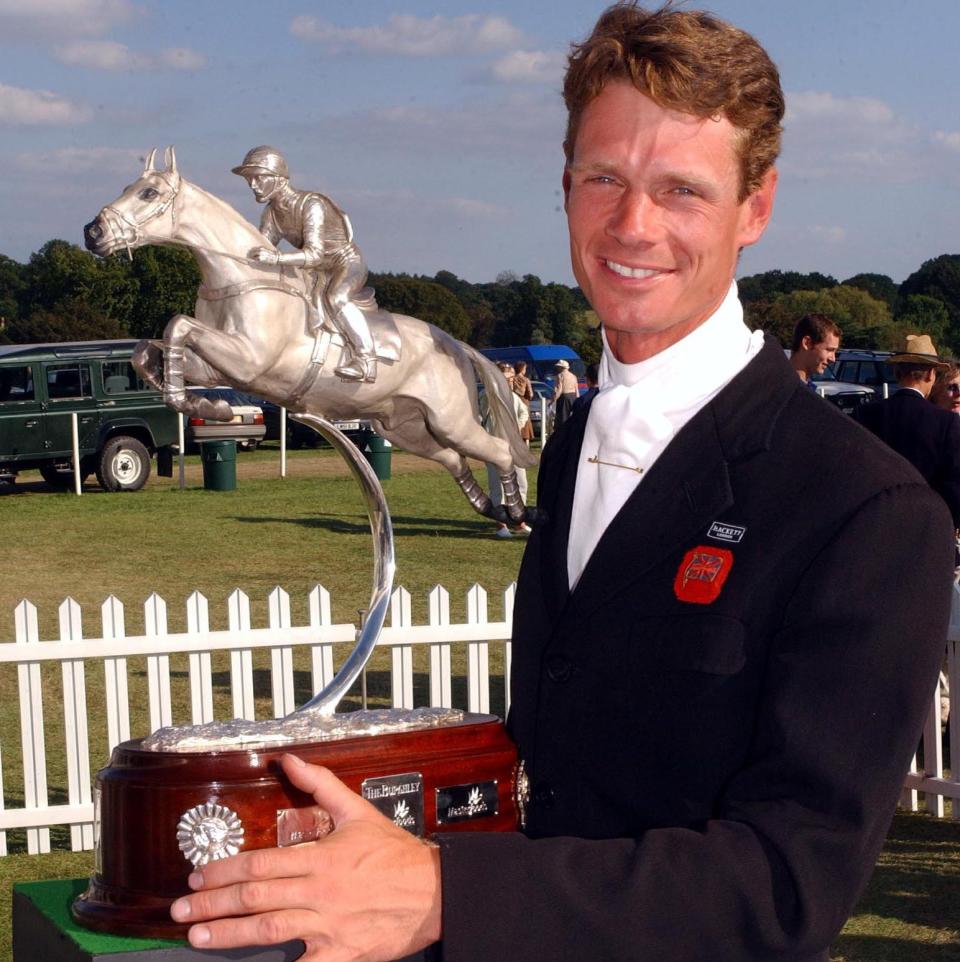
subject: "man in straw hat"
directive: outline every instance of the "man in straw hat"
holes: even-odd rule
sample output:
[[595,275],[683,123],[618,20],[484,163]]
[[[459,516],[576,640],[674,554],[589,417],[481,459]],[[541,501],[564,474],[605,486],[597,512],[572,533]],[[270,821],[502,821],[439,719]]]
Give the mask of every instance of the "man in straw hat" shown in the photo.
[[396,827],[324,769],[284,755],[286,776],[331,816],[336,829],[325,839],[284,849],[247,852],[197,868],[172,914],[192,924],[191,944],[210,948],[303,937],[309,960],[389,960],[425,948],[447,962],[822,962],[874,868],[922,726],[945,645],[952,587],[953,549],[947,508],[905,461],[802,385],[777,342],[747,328],[734,280],[741,249],[759,241],[772,211],[784,100],[776,67],[753,37],[709,15],[673,3],[655,11],[622,2],[604,12],[588,39],[572,48],[564,89],[569,115],[562,180],[574,273],[603,326],[600,392],[556,431],[542,456],[537,499],[547,517],[531,533],[518,580],[513,625],[509,727],[529,779],[522,832],[481,832],[479,819],[420,841]]
[[906,336],[904,349],[887,361],[894,366],[899,388],[890,398],[861,407],[856,416],[859,421],[913,465],[950,508],[955,528],[960,527],[960,418],[928,401],[939,371],[946,370],[950,365],[940,359],[930,336],[925,334]]

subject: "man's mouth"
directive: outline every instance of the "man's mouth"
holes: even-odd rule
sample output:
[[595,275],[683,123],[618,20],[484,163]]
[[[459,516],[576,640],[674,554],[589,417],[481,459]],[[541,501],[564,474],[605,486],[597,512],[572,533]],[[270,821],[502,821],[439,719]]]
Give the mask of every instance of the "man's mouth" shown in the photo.
[[652,277],[663,272],[655,269],[639,268],[632,268],[618,263],[611,260],[604,260],[605,266],[613,272],[625,278],[638,279],[644,279]]

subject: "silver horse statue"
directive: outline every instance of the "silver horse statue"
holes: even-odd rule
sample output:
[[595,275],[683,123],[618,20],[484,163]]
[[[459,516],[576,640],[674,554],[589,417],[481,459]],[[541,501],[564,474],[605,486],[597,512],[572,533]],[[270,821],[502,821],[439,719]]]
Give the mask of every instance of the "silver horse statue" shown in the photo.
[[[229,421],[229,406],[187,393],[186,385],[232,384],[299,412],[314,413],[329,419],[363,418],[393,444],[446,467],[477,512],[506,521],[532,520],[519,495],[515,467],[531,467],[537,462],[519,435],[508,385],[499,370],[479,352],[425,321],[384,311],[371,312],[370,326],[386,330],[385,341],[400,339],[394,359],[382,360],[374,382],[345,382],[333,374],[344,347],[327,331],[327,344],[311,332],[311,281],[299,268],[259,263],[246,255],[254,247],[274,247],[250,222],[221,200],[183,178],[178,171],[174,149],[168,147],[162,170],[156,166],[156,150],[152,151],[139,178],[84,228],[86,248],[101,256],[150,244],[182,246],[194,252],[202,277],[194,317],[178,314],[167,323],[162,341],[141,341],[134,354],[134,364],[147,381],[164,392],[166,403],[185,414]],[[472,475],[467,457],[495,464],[503,487],[503,504],[496,509]],[[492,434],[481,427],[476,378],[486,390]]]

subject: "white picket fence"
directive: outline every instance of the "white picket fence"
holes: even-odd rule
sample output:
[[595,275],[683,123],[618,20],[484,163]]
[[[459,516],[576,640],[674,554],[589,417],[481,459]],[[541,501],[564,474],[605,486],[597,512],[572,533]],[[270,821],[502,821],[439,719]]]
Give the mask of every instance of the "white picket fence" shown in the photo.
[[[186,601],[186,632],[167,631],[167,603],[154,593],[144,602],[144,634],[127,635],[123,604],[112,595],[101,604],[99,637],[84,638],[80,605],[68,598],[59,607],[59,639],[40,641],[36,606],[24,600],[15,608],[15,644],[0,644],[0,673],[5,663],[17,665],[25,807],[4,809],[2,754],[0,758],[0,855],[7,855],[7,830],[26,829],[28,853],[49,852],[51,826],[70,825],[70,848],[77,850],[93,847],[93,807],[91,791],[90,726],[87,703],[87,671],[97,671],[102,661],[106,710],[106,750],[96,761],[105,762],[116,743],[149,733],[131,730],[127,658],[145,658],[150,732],[172,723],[170,655],[187,653],[192,724],[214,721],[214,691],[211,652],[228,651],[232,717],[255,719],[253,650],[270,649],[273,717],[280,718],[294,710],[294,647],[303,646],[310,654],[311,694],[319,691],[334,677],[334,648],[354,645],[359,627],[351,623],[333,623],[329,593],[319,585],[308,594],[308,625],[292,626],[289,594],[278,587],[269,594],[268,627],[252,628],[249,597],[238,589],[227,598],[228,629],[211,631],[208,600],[196,591]],[[429,654],[428,705],[490,712],[492,683],[504,685],[498,703],[509,706],[510,640],[514,586],[506,588],[499,620],[489,620],[487,591],[477,584],[466,593],[466,622],[451,624],[449,592],[439,585],[429,593],[428,624],[413,625],[410,593],[400,586],[392,593],[390,619],[377,644],[391,648],[390,684],[392,707],[414,708],[414,648],[425,645]],[[44,728],[43,662],[59,662],[62,676],[63,742],[67,773],[67,804],[49,803],[47,753],[54,736]],[[466,705],[453,706],[451,646],[466,647]],[[503,675],[495,680],[490,674],[490,642],[503,644]]]
[[[74,851],[93,847],[93,806],[91,792],[90,723],[87,706],[87,672],[103,671],[106,711],[104,763],[115,744],[148,731],[131,731],[127,658],[146,659],[149,731],[172,723],[170,655],[187,654],[192,724],[215,720],[212,652],[229,651],[229,684],[233,717],[255,718],[253,650],[269,649],[273,717],[282,717],[294,709],[294,648],[301,646],[309,653],[311,692],[316,693],[334,676],[334,648],[355,644],[358,627],[351,623],[333,623],[329,593],[318,585],[308,595],[308,625],[292,626],[289,594],[277,587],[268,597],[268,627],[252,628],[249,597],[238,589],[227,600],[227,629],[210,631],[209,601],[197,591],[186,600],[186,632],[167,631],[167,603],[154,593],[144,604],[144,634],[126,635],[123,604],[112,595],[101,605],[99,637],[84,638],[80,605],[68,598],[59,607],[59,639],[40,641],[36,606],[25,600],[15,610],[15,643],[0,644],[0,673],[6,663],[17,666],[24,796],[24,807],[4,808],[2,753],[0,757],[0,855],[7,854],[7,831],[25,828],[28,852],[50,851],[50,827],[68,825]],[[379,644],[391,650],[390,690],[393,707],[414,707],[414,649],[424,645],[429,652],[427,704],[488,713],[493,683],[503,684],[495,703],[509,707],[510,641],[514,585],[503,592],[501,619],[489,620],[487,592],[477,584],[467,592],[465,622],[451,624],[449,592],[439,585],[429,593],[428,624],[413,625],[410,594],[401,586],[392,593],[390,625],[384,629]],[[960,819],[960,712],[949,713],[950,759],[945,767],[941,736],[942,686],[938,682],[923,735],[924,771],[918,770],[915,758],[906,779],[901,804],[916,811],[923,793],[926,811],[942,818],[946,813],[945,799],[952,799],[951,817]],[[45,729],[42,663],[60,663],[64,750],[68,798],[66,804],[49,804],[47,752],[56,736]],[[960,593],[956,591],[944,678],[952,692],[960,691]],[[451,656],[454,644],[466,647],[466,704],[454,706]],[[503,676],[490,675],[490,643],[503,645]]]

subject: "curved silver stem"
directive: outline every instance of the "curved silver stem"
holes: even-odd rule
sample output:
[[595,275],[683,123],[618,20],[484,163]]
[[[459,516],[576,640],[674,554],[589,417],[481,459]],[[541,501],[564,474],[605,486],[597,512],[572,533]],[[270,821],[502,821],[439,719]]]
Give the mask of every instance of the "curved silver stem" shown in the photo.
[[372,654],[385,620],[395,575],[395,560],[392,524],[382,488],[373,470],[357,447],[329,421],[315,414],[302,413],[291,416],[317,430],[346,461],[364,494],[374,547],[374,569],[369,611],[354,649],[331,681],[317,694],[297,710],[294,715],[306,712],[329,715],[334,713],[339,702],[360,675]]

